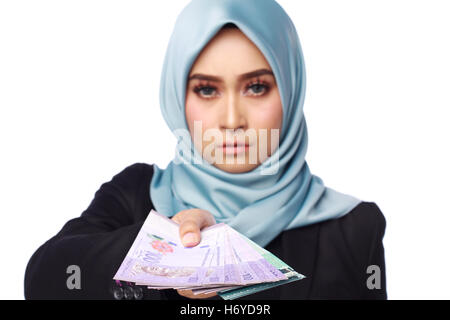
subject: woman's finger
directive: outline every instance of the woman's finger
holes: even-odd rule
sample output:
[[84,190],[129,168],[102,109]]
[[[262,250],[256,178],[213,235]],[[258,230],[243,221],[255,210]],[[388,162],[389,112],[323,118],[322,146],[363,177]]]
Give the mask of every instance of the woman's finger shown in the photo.
[[216,222],[212,214],[205,210],[197,209],[190,209],[181,211],[171,218],[180,225],[179,230],[179,234],[183,244],[185,246],[191,247],[197,245],[201,239],[201,235],[200,231],[204,228],[215,224]]
[[191,219],[183,221],[180,225],[179,232],[179,234],[181,239],[184,246],[186,247],[190,247],[195,246],[200,242],[201,238],[200,229],[200,225],[201,225],[199,220]]
[[195,295],[194,294],[192,291],[193,290],[177,290],[178,294],[179,294],[185,297],[193,299],[203,299],[212,297],[217,295],[218,294],[214,292],[212,293],[207,293]]

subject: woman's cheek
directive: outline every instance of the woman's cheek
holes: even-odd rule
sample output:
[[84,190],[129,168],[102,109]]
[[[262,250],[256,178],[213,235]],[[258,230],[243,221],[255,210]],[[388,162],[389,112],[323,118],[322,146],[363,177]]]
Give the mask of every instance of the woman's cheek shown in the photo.
[[186,105],[186,117],[188,124],[190,133],[193,140],[195,146],[199,151],[204,148],[212,142],[204,142],[204,132],[209,128],[213,128],[212,118],[207,112],[206,110],[197,104],[193,103],[189,103],[189,99]]
[[[282,118],[282,108],[280,103],[272,102],[268,102],[267,104],[259,106],[259,110],[255,110],[252,114],[252,119],[253,127],[256,129],[258,137],[258,146],[264,150],[269,157],[273,153],[279,145],[279,137],[281,136]],[[262,161],[265,159],[261,159]]]

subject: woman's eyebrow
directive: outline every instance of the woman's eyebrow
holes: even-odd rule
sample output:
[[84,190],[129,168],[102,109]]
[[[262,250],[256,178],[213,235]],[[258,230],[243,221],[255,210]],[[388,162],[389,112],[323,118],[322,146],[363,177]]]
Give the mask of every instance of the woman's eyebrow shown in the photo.
[[[254,71],[246,73],[243,74],[238,77],[238,80],[243,80],[263,75],[268,74],[273,76],[273,72],[267,69],[259,69]],[[220,77],[211,75],[201,74],[195,74],[191,76],[190,76],[188,80],[189,81],[194,79],[211,81],[216,82],[223,82],[223,79]]]

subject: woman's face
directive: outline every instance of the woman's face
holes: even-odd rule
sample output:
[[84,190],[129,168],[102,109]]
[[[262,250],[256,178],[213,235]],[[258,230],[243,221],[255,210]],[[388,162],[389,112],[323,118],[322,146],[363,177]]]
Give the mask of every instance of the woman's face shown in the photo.
[[277,85],[271,67],[257,47],[238,29],[222,29],[205,47],[197,58],[190,71],[186,89],[186,118],[190,133],[196,148],[209,163],[222,170],[232,173],[240,173],[250,171],[257,167],[277,149],[279,144],[278,138],[281,134],[282,118],[282,105]]

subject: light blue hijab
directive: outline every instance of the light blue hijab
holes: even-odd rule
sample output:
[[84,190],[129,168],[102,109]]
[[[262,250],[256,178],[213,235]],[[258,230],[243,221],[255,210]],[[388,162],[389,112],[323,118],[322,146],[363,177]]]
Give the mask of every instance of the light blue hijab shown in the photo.
[[[160,93],[160,103],[163,116],[169,127],[177,137],[178,142],[174,158],[164,170],[154,164],[154,173],[150,186],[150,196],[156,211],[170,217],[182,210],[193,208],[201,208],[213,214],[217,222],[224,222],[260,245],[264,247],[284,230],[300,227],[343,216],[359,204],[361,200],[326,187],[319,176],[312,175],[305,160],[308,138],[303,108],[305,93],[305,69],[302,50],[294,24],[279,4],[273,0],[192,0],[179,15],[169,42],[162,71]],[[195,147],[189,133],[185,117],[185,89],[190,69],[201,51],[225,23],[233,23],[259,48],[272,68],[282,100],[283,116],[279,148],[257,168],[245,173],[228,173],[217,168],[205,161]]]

